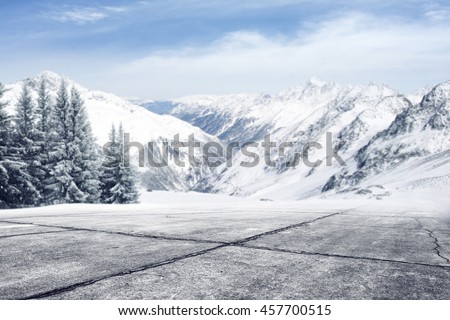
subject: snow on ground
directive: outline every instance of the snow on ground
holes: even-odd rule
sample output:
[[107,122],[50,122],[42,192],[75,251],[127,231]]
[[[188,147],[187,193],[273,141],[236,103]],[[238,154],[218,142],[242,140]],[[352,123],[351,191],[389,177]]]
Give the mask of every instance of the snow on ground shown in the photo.
[[[376,197],[368,198],[351,194],[346,194],[334,195],[328,198],[324,197],[318,197],[297,201],[289,201],[275,200],[268,198],[229,196],[221,194],[212,194],[193,192],[175,192],[159,191],[147,192],[141,189],[141,205],[145,206],[160,207],[184,207],[188,208],[199,207],[217,207],[215,208],[234,206],[264,208],[291,208],[314,209],[349,209],[354,208],[371,210],[375,209],[388,211],[393,210],[397,211],[401,210],[414,212],[450,214],[450,196],[446,189],[422,189],[418,190],[407,191],[399,190],[391,190],[392,195],[377,199]],[[381,190],[379,194],[384,194],[387,190]]]
[[[131,212],[140,213],[177,210],[177,212],[191,212],[197,210],[207,210],[224,211],[224,216],[228,210],[244,211],[248,209],[257,210],[276,210],[280,212],[292,210],[345,210],[356,209],[369,212],[375,210],[386,212],[396,212],[450,215],[450,197],[445,189],[427,189],[406,191],[398,190],[391,190],[391,196],[373,197],[359,196],[352,193],[346,194],[336,194],[328,197],[320,196],[297,201],[274,200],[269,198],[244,197],[194,192],[158,191],[148,192],[141,188],[140,193],[140,203],[124,205],[92,204],[66,204],[42,207],[5,210],[0,210],[0,217],[27,215],[53,214],[57,215],[74,214],[81,212],[88,214],[101,212],[118,213],[124,213]],[[381,195],[387,190],[380,190]]]

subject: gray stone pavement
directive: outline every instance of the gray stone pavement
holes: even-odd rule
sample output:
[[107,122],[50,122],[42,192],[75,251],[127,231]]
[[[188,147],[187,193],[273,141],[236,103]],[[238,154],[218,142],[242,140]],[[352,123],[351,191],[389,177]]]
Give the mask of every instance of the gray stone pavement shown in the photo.
[[448,217],[432,213],[380,212],[357,210],[312,210],[300,209],[229,208],[205,210],[154,209],[107,211],[107,206],[100,211],[79,209],[58,213],[54,207],[48,215],[44,210],[28,214],[17,211],[0,212],[0,299],[450,299],[450,222]]

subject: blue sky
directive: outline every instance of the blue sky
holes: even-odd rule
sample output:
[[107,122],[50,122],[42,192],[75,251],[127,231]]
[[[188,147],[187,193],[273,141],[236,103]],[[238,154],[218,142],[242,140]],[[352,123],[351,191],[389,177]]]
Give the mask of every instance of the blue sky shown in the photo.
[[0,81],[10,82],[48,70],[65,75],[90,88],[113,92],[122,96],[155,99],[164,99],[199,93],[276,92],[290,86],[300,84],[314,76],[326,80],[355,84],[382,82],[404,92],[450,79],[450,1],[387,1],[259,0],[209,0],[83,1],[3,1],[0,5]]

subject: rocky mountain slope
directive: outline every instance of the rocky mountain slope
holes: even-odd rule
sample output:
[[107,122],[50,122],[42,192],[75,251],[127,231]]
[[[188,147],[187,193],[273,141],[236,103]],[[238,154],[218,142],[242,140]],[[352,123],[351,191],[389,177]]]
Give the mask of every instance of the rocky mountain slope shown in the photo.
[[[424,159],[445,158],[449,147],[449,83],[444,83],[432,88],[425,88],[406,96],[384,85],[376,84],[355,87],[323,82],[313,78],[303,86],[294,87],[275,95],[258,94],[246,95],[211,96],[207,95],[186,97],[164,103],[171,106],[164,111],[201,128],[226,143],[233,141],[237,142],[257,141],[260,147],[254,149],[263,159],[264,153],[261,145],[264,135],[270,134],[272,142],[292,142],[294,146],[281,155],[274,149],[271,154],[276,166],[268,166],[261,161],[257,167],[243,168],[236,164],[249,159],[239,151],[234,155],[232,168],[223,165],[218,168],[212,185],[215,192],[273,198],[298,199],[318,195],[351,192],[362,194],[371,194],[370,178],[388,176],[395,170],[400,170],[404,164],[419,161],[414,167],[424,168]],[[332,134],[334,147],[347,165],[342,166],[335,162],[330,166],[309,167],[305,166],[300,155],[306,143],[314,141],[320,143],[325,149],[327,132]],[[450,173],[448,167],[437,165],[441,171],[433,169],[428,172],[430,176],[423,181],[436,181],[434,174],[445,176]],[[402,180],[405,186],[426,187],[426,183],[416,184],[414,176],[406,175]],[[315,160],[326,160],[325,150],[311,150],[308,155]],[[388,185],[394,181],[382,179]],[[154,102],[150,109],[160,104]]]
[[[354,168],[344,168],[337,174],[332,176],[324,186],[323,190],[341,189],[350,186],[359,185],[364,181],[378,175],[385,175],[393,170],[398,170],[401,166],[416,164],[412,167],[423,167],[429,161],[438,162],[427,169],[435,169],[450,161],[449,155],[450,147],[450,81],[438,85],[425,95],[419,104],[413,105],[401,112],[387,128],[379,132],[363,147],[356,152],[354,157],[355,163]],[[450,172],[443,169],[436,177],[448,187],[448,179]],[[409,173],[410,181],[409,185],[418,178]]]

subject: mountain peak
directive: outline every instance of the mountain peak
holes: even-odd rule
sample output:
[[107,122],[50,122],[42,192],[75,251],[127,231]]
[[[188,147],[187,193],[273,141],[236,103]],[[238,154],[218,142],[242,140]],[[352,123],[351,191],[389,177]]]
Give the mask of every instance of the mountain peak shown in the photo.
[[441,83],[432,88],[432,89],[429,93],[424,96],[422,101],[422,105],[429,105],[433,107],[438,106],[439,106],[445,103],[447,104],[450,99],[450,81],[446,81],[446,82]]
[[318,78],[313,76],[314,77],[309,78],[309,80],[307,82],[308,87],[309,85],[316,86],[320,87],[325,85],[328,83]]
[[431,91],[442,91],[449,92],[450,90],[450,80],[443,82],[439,84],[434,87],[433,87]]
[[33,88],[37,88],[42,81],[45,80],[48,88],[52,91],[57,89],[60,85],[62,80],[66,81],[67,84],[73,85],[75,84],[72,80],[65,76],[60,75],[52,71],[50,71],[46,70],[41,72],[34,76],[23,80],[28,85]]
[[396,90],[385,84],[381,83],[370,82],[368,86],[362,87],[362,92],[361,90],[362,95],[363,95],[377,99],[382,97],[391,96],[395,96],[399,94]]
[[324,81],[316,77],[312,77],[303,85],[293,86],[287,89],[282,91],[277,95],[279,99],[286,100],[300,100],[306,97],[320,96],[328,93],[332,92],[341,87],[335,82],[330,82]]
[[394,90],[388,85],[383,83],[375,82],[370,82],[368,86],[370,87],[374,87],[379,89],[383,89]]
[[61,80],[62,76],[52,71],[48,70],[44,70],[36,75],[35,77],[39,78],[56,79],[56,78]]
[[324,81],[316,77],[311,77],[306,83],[305,87],[304,88],[304,93],[321,94],[325,93],[326,92],[334,91],[335,89],[342,88],[342,86],[337,83],[333,81]]

